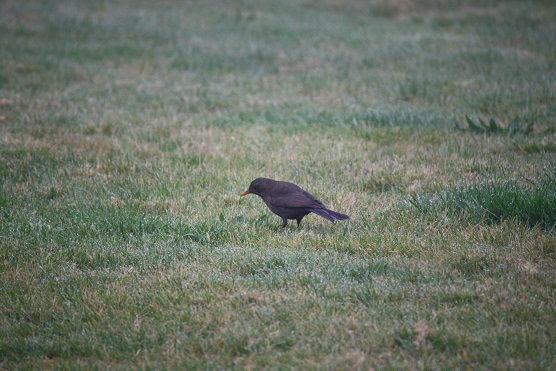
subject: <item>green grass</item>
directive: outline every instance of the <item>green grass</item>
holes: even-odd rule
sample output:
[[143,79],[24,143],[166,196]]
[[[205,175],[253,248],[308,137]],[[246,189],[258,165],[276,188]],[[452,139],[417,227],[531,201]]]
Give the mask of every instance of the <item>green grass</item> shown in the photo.
[[430,214],[433,220],[446,216],[456,219],[468,219],[475,223],[497,223],[510,218],[534,228],[538,226],[546,230],[553,230],[556,226],[556,173],[547,173],[535,184],[527,188],[518,186],[513,182],[508,182],[501,184],[490,183],[476,184],[439,193],[432,198],[427,196],[413,195],[407,201],[424,215]]
[[[182,368],[193,369],[554,369],[556,365],[555,287],[556,47],[556,6],[549,1],[398,2],[330,1],[77,2],[28,0],[0,2],[0,369]],[[334,209],[352,216],[350,221],[333,224],[310,214],[301,227],[282,230],[280,218],[269,212],[258,197],[238,197],[258,175],[296,182]],[[474,132],[466,119],[479,117],[497,125]],[[522,124],[519,130],[510,129],[512,121]]]

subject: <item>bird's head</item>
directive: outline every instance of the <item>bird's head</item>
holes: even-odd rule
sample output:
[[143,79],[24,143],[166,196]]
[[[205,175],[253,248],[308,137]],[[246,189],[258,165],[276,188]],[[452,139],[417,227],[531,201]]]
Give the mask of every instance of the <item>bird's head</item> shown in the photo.
[[258,178],[254,180],[253,180],[247,190],[240,195],[243,196],[250,194],[255,194],[260,196],[265,193],[265,192],[267,188],[267,183],[272,180],[264,178],[263,178]]

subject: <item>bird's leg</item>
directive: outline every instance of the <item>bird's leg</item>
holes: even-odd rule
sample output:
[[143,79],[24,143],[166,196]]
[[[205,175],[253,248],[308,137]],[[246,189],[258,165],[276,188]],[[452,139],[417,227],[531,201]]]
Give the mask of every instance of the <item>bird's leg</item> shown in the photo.
[[287,218],[282,217],[283,225],[282,223],[282,228],[286,228],[287,224]]

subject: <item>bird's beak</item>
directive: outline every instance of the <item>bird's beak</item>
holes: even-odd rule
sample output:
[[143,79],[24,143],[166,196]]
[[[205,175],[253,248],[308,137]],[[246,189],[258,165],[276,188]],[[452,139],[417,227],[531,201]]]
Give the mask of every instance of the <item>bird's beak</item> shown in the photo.
[[240,196],[244,196],[250,194],[251,192],[247,190],[248,191],[243,192]]

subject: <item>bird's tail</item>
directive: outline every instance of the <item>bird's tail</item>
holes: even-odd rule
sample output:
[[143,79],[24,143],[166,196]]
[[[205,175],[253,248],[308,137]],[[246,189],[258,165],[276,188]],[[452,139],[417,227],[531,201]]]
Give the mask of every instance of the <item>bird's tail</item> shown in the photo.
[[324,208],[316,208],[312,209],[308,209],[312,212],[332,222],[334,222],[338,220],[342,220],[349,219],[351,218],[347,215],[340,213]]

